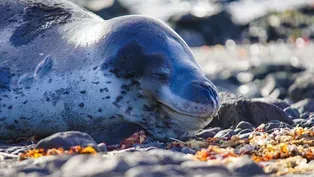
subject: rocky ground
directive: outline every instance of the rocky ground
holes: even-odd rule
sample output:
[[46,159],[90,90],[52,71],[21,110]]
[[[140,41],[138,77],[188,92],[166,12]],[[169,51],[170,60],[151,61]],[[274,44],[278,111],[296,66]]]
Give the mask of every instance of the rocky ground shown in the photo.
[[314,88],[313,59],[310,52],[314,49],[312,43],[294,44],[273,43],[268,45],[234,45],[194,48],[192,49],[200,65],[210,78],[219,87],[222,104],[219,113],[210,124],[195,137],[184,142],[177,140],[170,142],[158,142],[143,132],[138,132],[116,145],[110,145],[94,141],[89,135],[79,132],[69,132],[56,134],[38,142],[36,139],[22,139],[18,142],[2,142],[0,149],[0,176],[146,176],[262,176],[275,175],[312,176],[314,166]]
[[191,46],[198,46],[192,50],[201,68],[219,89],[222,105],[218,114],[209,125],[199,132],[197,136],[187,141],[174,140],[170,142],[158,142],[141,130],[118,144],[110,145],[103,142],[96,142],[87,134],[80,132],[71,132],[59,133],[41,140],[34,137],[8,142],[0,142],[0,176],[24,177],[37,176],[128,176],[132,177],[167,176],[262,176],[314,176],[314,62],[313,53],[314,49],[313,38],[313,7],[308,5],[314,2],[310,0],[287,0],[283,3],[267,0],[254,3],[244,0],[235,2],[231,0],[221,1],[179,1],[159,0],[153,1],[124,0],[120,2],[113,0],[104,1],[100,0],[72,0],[91,10],[106,19],[128,14],[140,14],[151,15],[162,19],[173,27],[187,42]]

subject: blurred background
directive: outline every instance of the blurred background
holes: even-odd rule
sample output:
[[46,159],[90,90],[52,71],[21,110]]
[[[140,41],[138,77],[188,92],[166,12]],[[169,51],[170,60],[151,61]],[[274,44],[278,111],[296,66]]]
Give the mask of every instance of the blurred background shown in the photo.
[[269,97],[285,99],[291,102],[296,102],[305,98],[314,98],[314,47],[313,43],[314,37],[314,0],[71,0],[74,2],[94,12],[105,19],[109,19],[123,15],[136,14],[148,15],[161,19],[173,28],[187,43],[191,48],[199,64],[208,76],[221,91],[228,91],[241,94],[250,97]]

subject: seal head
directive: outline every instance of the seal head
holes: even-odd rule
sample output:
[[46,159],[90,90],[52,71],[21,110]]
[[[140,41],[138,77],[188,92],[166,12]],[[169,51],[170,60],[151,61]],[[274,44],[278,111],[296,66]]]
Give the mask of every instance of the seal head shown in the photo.
[[219,99],[217,89],[205,75],[197,64],[191,51],[187,45],[172,29],[162,22],[154,18],[139,16],[129,16],[119,18],[119,23],[115,23],[115,19],[112,20],[111,34],[105,37],[103,46],[107,46],[103,52],[106,59],[102,65],[102,69],[105,75],[110,75],[116,79],[128,84],[121,85],[122,91],[120,95],[118,95],[113,103],[122,113],[126,120],[140,125],[157,138],[162,139],[175,138],[182,139],[193,136],[197,131],[206,126],[217,112],[219,108]]

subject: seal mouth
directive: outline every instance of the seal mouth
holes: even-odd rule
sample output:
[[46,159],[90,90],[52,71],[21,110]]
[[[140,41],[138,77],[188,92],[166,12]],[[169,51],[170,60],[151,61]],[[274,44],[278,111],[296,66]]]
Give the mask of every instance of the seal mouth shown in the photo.
[[184,112],[177,109],[173,108],[170,106],[157,100],[157,99],[154,100],[160,105],[162,109],[166,111],[167,113],[174,114],[180,116],[180,115],[185,117],[198,118],[203,118],[205,119],[211,117],[211,115],[197,115],[190,113]]

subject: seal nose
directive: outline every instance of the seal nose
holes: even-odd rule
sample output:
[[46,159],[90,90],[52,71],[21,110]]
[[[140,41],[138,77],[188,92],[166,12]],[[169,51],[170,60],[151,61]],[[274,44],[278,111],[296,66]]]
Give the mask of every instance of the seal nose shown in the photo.
[[219,105],[219,100],[218,93],[216,88],[211,82],[206,80],[207,81],[195,81],[191,82],[185,90],[186,96],[189,96],[188,100],[192,101],[194,103],[192,108],[190,108],[194,110],[188,110],[199,114],[206,115],[210,115],[218,109]]
[[202,104],[206,105],[210,104],[211,105],[217,105],[218,103],[218,94],[216,90],[214,85],[210,82],[208,81],[204,81],[206,82],[193,82],[191,86],[192,86],[193,93],[192,94],[193,97],[192,98],[193,102]]

